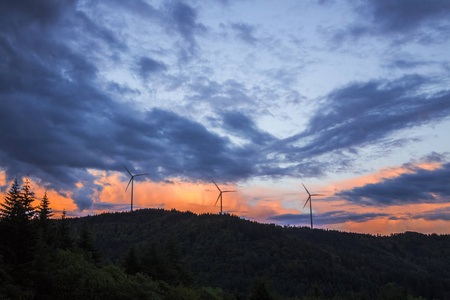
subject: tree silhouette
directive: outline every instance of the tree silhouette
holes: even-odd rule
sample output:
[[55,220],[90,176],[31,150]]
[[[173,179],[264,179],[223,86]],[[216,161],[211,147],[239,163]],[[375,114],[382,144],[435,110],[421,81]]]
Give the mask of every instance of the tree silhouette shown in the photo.
[[149,276],[154,279],[161,279],[164,271],[163,270],[164,267],[162,263],[161,258],[158,252],[156,243],[157,242],[153,241],[152,242],[148,244],[144,252],[142,259],[142,271]]
[[87,224],[84,224],[82,228],[81,234],[78,241],[78,247],[85,253],[86,257],[88,260],[92,260],[95,264],[99,264],[100,262],[100,255],[98,251],[94,245],[93,239],[91,233],[88,228]]
[[28,221],[32,219],[35,215],[35,210],[33,206],[33,202],[36,200],[35,195],[31,190],[30,182],[28,178],[25,178],[23,188],[22,186],[21,200],[23,211],[23,215]]
[[169,283],[178,284],[189,284],[192,282],[192,278],[187,271],[186,266],[181,256],[179,247],[180,247],[179,243],[175,236],[171,235],[167,240],[165,244],[164,251],[165,255],[164,256],[165,269],[167,278],[165,278]]
[[37,214],[38,228],[40,232],[41,237],[43,241],[44,242],[48,244],[50,241],[50,231],[49,233],[50,227],[49,229],[50,223],[50,218],[53,214],[50,208],[50,202],[47,196],[47,192],[46,191],[41,201],[39,206],[37,208]]
[[250,290],[248,298],[250,300],[274,300],[273,292],[269,291],[268,284],[265,280],[258,278],[253,281],[253,282],[250,287]]
[[34,194],[31,190],[29,179],[25,180],[21,193],[17,179],[14,179],[13,183],[5,198],[5,202],[1,206],[1,220],[3,224],[4,236],[4,255],[10,262],[13,269],[13,274],[20,283],[26,286],[29,285],[29,271],[33,257],[33,247],[35,243],[35,236],[32,224],[32,219],[35,213],[32,204],[35,199]]
[[50,202],[47,196],[47,192],[45,192],[45,193],[38,208],[37,215],[38,213],[38,219],[43,223],[48,223],[49,219],[53,214],[50,208]]
[[15,178],[10,189],[4,199],[4,203],[0,203],[0,216],[1,234],[2,238],[0,240],[1,249],[7,261],[11,262],[12,265],[16,265],[17,261],[17,256],[16,249],[20,246],[18,237],[20,222],[19,214],[23,211],[21,202],[20,187],[16,179]]
[[72,238],[70,234],[70,231],[67,222],[65,209],[63,209],[62,216],[57,228],[56,241],[56,247],[65,250],[73,248],[74,244],[74,240]]
[[12,223],[15,219],[17,217],[18,213],[21,209],[20,207],[21,205],[20,199],[21,199],[20,191],[20,187],[18,183],[17,178],[15,178],[11,187],[4,199],[4,203],[0,203],[0,217],[2,222],[7,223]]
[[123,266],[125,270],[125,272],[131,275],[133,275],[139,272],[140,270],[140,265],[138,257],[134,245],[129,249],[124,261]]

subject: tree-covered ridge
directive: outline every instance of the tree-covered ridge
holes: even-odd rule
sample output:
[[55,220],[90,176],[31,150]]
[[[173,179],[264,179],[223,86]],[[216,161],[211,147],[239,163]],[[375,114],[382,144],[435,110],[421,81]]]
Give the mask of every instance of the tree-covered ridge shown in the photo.
[[[15,180],[0,207],[0,299],[450,299],[450,235],[427,235],[411,232],[386,236],[376,236],[315,229],[277,226],[273,224],[261,224],[230,215],[197,214],[172,210],[148,209],[131,212],[113,213],[70,219],[63,214],[62,219],[51,219],[51,200],[46,195],[38,202],[26,180],[22,188]],[[36,208],[29,204],[39,202]]]
[[25,180],[22,188],[15,179],[0,208],[0,299],[168,299],[235,299],[231,295],[219,288],[214,288],[195,286],[189,282],[184,281],[173,284],[171,274],[167,277],[167,281],[156,279],[143,272],[138,272],[130,270],[125,260],[123,264],[115,265],[109,262],[99,250],[87,223],[74,235],[64,212],[61,220],[54,220],[50,219],[51,214],[50,201],[45,193],[37,208],[32,206],[37,200],[31,190],[29,181]]
[[[186,270],[198,285],[218,287],[243,297],[258,278],[263,279],[274,294],[286,298],[316,297],[326,299],[384,299],[392,296],[396,299],[401,296],[420,297],[428,299],[450,299],[450,235],[427,235],[411,232],[386,236],[376,236],[315,229],[277,226],[272,224],[261,224],[230,215],[196,214],[173,210],[148,209],[127,213],[110,213],[69,220],[74,232],[78,232],[82,226],[89,224],[97,246],[106,257],[118,265],[130,248],[134,246],[135,255],[143,260],[148,259],[151,250],[162,255],[168,254],[165,246],[168,240],[176,241]],[[141,263],[144,269],[149,264]]]

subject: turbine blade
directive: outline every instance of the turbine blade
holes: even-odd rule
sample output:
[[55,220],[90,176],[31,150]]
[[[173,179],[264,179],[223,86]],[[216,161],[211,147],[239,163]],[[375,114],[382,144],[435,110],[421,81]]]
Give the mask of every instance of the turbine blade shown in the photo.
[[126,188],[125,190],[126,192],[128,188],[134,177],[132,176],[130,179]]
[[216,205],[222,194],[222,192],[221,192],[218,197],[216,201],[214,206],[216,206]]
[[222,193],[231,192],[238,192],[236,191],[233,190],[229,191],[222,191]]
[[123,164],[124,167],[131,177],[132,176],[133,176],[126,166]]
[[149,175],[148,173],[141,173],[143,174],[138,174],[134,175],[134,177],[138,176]]
[[213,179],[211,179],[212,181],[220,192],[222,192],[218,186]]
[[313,194],[310,196],[325,196],[325,194]]
[[310,202],[311,200],[311,196],[309,196],[303,207],[304,209],[307,204],[309,200]]
[[312,195],[310,193],[304,184],[302,182],[303,187],[304,187],[308,194],[308,195]]

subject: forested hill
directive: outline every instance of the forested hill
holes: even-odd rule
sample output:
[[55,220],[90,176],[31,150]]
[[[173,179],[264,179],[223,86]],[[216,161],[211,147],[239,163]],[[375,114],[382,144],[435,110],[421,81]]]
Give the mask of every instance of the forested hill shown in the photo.
[[386,236],[376,236],[305,228],[283,227],[270,224],[260,224],[229,215],[195,214],[189,212],[169,211],[158,209],[146,209],[125,213],[110,213],[67,220],[73,236],[78,236],[87,228],[102,259],[125,267],[134,272],[143,272],[154,278],[177,284],[191,284],[201,286],[219,287],[239,297],[245,295],[251,285],[259,282],[273,295],[282,298],[294,298],[315,297],[327,299],[408,299],[450,299],[450,235],[427,235],[411,232]]

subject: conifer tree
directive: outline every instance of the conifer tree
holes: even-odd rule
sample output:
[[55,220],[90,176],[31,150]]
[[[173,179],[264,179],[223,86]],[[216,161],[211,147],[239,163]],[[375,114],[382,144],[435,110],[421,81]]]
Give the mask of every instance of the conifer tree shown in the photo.
[[17,178],[15,178],[12,185],[5,198],[4,203],[0,203],[0,221],[7,223],[11,223],[21,209],[20,207],[21,203],[20,187],[18,183]]
[[134,246],[131,246],[125,258],[124,264],[123,265],[125,269],[126,273],[133,275],[140,271],[140,265],[138,257],[136,253],[136,250]]
[[250,292],[248,298],[250,300],[271,300],[275,299],[272,293],[269,289],[267,282],[264,279],[258,278],[254,280],[250,288]]
[[50,232],[49,225],[49,219],[52,215],[52,213],[50,207],[50,202],[47,196],[47,192],[45,192],[40,204],[37,208],[37,218],[38,226],[42,238],[44,243],[48,244],[50,243],[49,230]]
[[17,246],[17,238],[18,216],[19,212],[22,211],[21,206],[20,186],[19,185],[17,179],[14,179],[13,183],[10,189],[4,199],[4,203],[0,203],[0,234],[2,238],[0,240],[0,254],[3,254],[5,258],[11,265],[15,265],[16,257],[14,250]]
[[71,236],[70,235],[69,228],[67,224],[66,216],[66,212],[64,208],[63,210],[61,220],[58,227],[57,228],[57,235],[56,244],[58,248],[66,250],[69,249],[73,248],[74,242]]
[[21,199],[23,211],[23,215],[27,220],[31,220],[34,216],[35,215],[35,211],[33,207],[33,202],[36,200],[35,195],[31,190],[30,182],[28,178],[25,178],[23,187],[22,188]]
[[142,271],[154,279],[161,279],[163,276],[164,271],[163,269],[164,267],[157,249],[157,246],[155,241],[153,241],[149,244],[148,244],[145,250],[144,255],[142,259]]
[[1,211],[2,223],[5,223],[4,229],[6,230],[4,237],[5,243],[4,252],[13,269],[16,281],[24,285],[29,285],[29,278],[28,273],[33,257],[33,249],[35,242],[35,236],[31,220],[35,213],[32,204],[35,199],[34,194],[31,190],[29,180],[26,179],[21,192],[17,179],[15,179],[10,190],[5,198],[5,202],[1,207]]
[[41,223],[44,224],[48,223],[49,218],[53,215],[53,214],[50,208],[50,202],[47,195],[47,192],[45,192],[44,196],[41,201],[40,205],[38,207],[38,217]]
[[165,270],[166,274],[166,280],[171,283],[176,284],[182,283],[187,285],[192,282],[192,278],[187,271],[184,261],[182,260],[178,241],[174,236],[170,236],[166,242],[165,247],[165,260],[166,266]]
[[81,233],[78,243],[79,248],[84,251],[88,260],[92,260],[95,264],[99,264],[100,262],[100,254],[94,245],[94,243],[90,232],[86,224],[83,225]]

